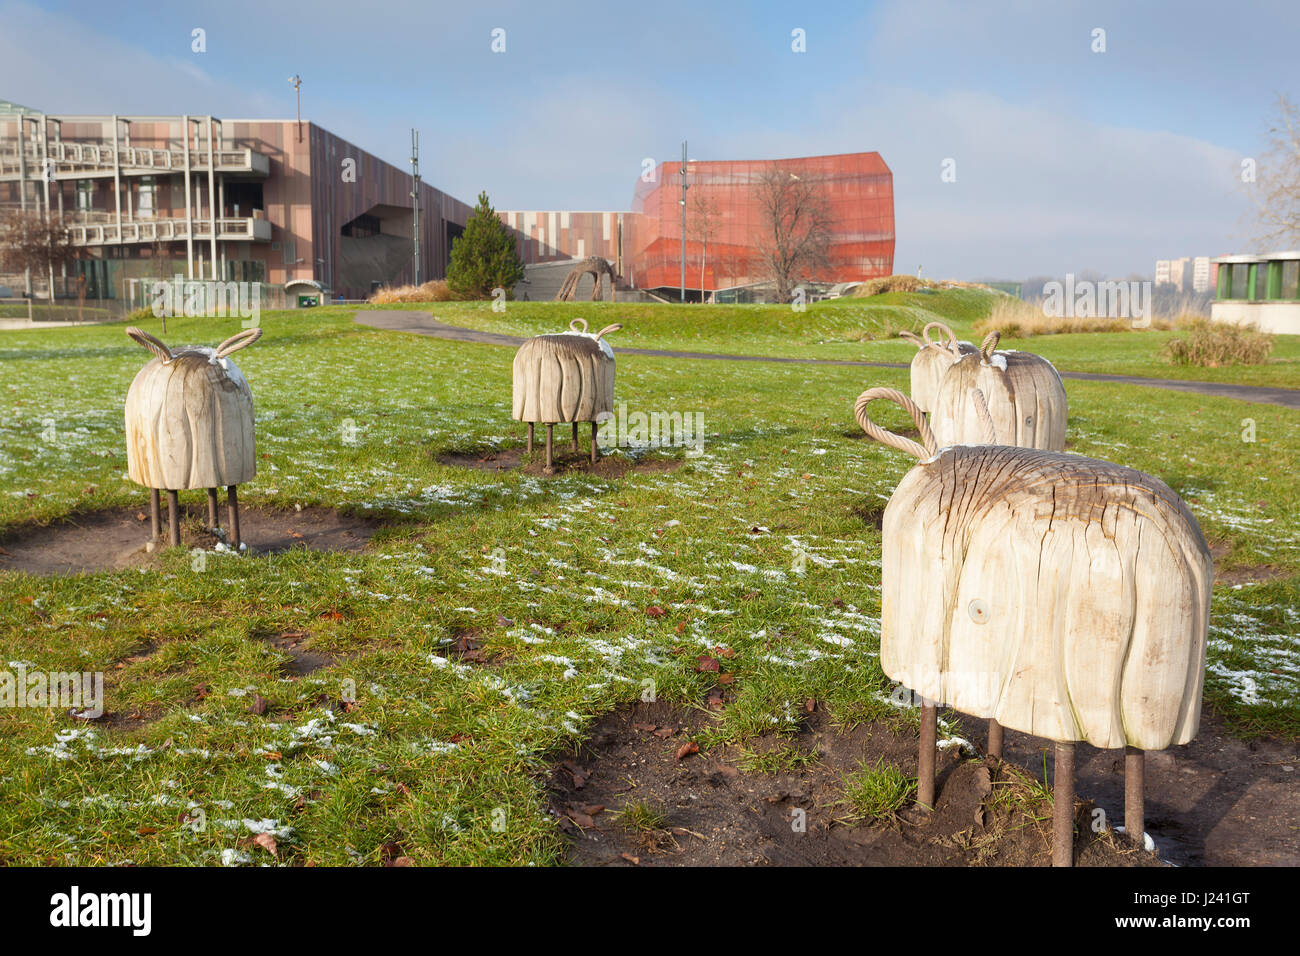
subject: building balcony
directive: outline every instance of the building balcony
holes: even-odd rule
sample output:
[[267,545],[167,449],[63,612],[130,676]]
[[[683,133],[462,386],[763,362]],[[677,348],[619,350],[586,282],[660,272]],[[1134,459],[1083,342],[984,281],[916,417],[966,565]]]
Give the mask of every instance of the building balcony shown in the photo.
[[[52,179],[69,180],[114,176],[115,172],[125,176],[184,174],[185,151],[177,148],[115,147],[111,143],[49,142],[44,152],[38,143],[23,141],[21,160],[18,144],[11,141],[0,146],[0,180],[19,180],[25,164],[26,180],[40,180],[47,159],[52,161]],[[269,157],[250,148],[213,149],[213,172],[266,177],[269,173]],[[208,172],[208,152],[204,145],[189,152],[191,174]]]
[[[189,230],[189,224],[185,218],[122,219],[120,228],[114,213],[80,213],[78,222],[70,223],[68,227],[75,245],[85,247],[128,244],[148,244],[181,240],[210,240],[213,236],[211,219],[196,217],[193,221],[193,234]],[[223,217],[216,220],[216,239],[222,241],[270,242],[272,234],[272,224],[263,218]]]

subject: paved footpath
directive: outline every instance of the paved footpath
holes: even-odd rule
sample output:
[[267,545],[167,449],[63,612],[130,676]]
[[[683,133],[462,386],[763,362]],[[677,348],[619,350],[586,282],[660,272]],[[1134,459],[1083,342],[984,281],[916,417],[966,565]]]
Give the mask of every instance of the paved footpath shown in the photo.
[[[1107,382],[1183,391],[1213,397],[1220,397],[1300,409],[1300,390],[1275,387],[1243,385],[1066,371],[1059,373],[1066,379]],[[407,332],[452,340],[506,346],[519,346],[525,337],[467,329],[442,323],[423,311],[374,310],[357,312],[355,321],[380,329]],[[637,355],[723,361],[891,368],[907,368],[907,364],[845,360],[762,356],[618,347],[617,355]]]

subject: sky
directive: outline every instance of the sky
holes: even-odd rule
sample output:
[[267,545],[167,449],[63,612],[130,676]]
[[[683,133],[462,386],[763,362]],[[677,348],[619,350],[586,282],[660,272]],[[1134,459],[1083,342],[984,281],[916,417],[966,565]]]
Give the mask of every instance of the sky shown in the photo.
[[[423,180],[469,203],[484,189],[498,209],[628,209],[644,158],[672,159],[687,139],[693,160],[767,159],[877,150],[895,174],[896,271],[963,279],[1075,274],[1151,275],[1155,259],[1252,251],[1249,205],[1241,181],[1242,162],[1263,150],[1278,94],[1300,99],[1300,2],[1146,2],[895,0],[853,3],[699,2],[613,3],[318,0],[314,2],[126,3],[0,1],[0,98],[51,113],[210,114],[227,118],[293,118],[292,74],[302,75],[302,116],[405,169],[412,126],[420,129]],[[504,30],[504,53],[491,49],[497,29]],[[205,51],[193,50],[195,29],[204,30]],[[803,31],[805,51],[793,50],[795,30]]]

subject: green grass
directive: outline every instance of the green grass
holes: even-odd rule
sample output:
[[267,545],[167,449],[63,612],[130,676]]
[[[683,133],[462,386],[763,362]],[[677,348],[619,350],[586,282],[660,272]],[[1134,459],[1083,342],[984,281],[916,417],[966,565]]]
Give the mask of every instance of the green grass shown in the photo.
[[856,820],[892,820],[896,814],[912,798],[917,782],[881,758],[872,766],[863,762],[859,769],[845,776],[843,783],[844,799],[852,818]]
[[[504,313],[494,313],[486,302],[458,302],[384,306],[374,308],[424,310],[450,325],[526,336],[566,328],[574,315],[587,318],[592,332],[607,324],[620,321],[625,327],[608,338],[615,347],[905,363],[915,354],[915,346],[895,336],[902,329],[919,332],[928,321],[947,322],[962,339],[980,341],[973,325],[987,315],[997,294],[961,288],[930,292],[890,293],[864,298],[849,297],[812,304],[801,313],[788,306],[677,306],[664,304],[509,302]],[[1270,360],[1263,365],[1210,368],[1169,364],[1161,353],[1176,331],[1133,331],[1109,334],[1081,333],[1003,339],[1001,347],[1042,353],[1061,370],[1300,388],[1300,336],[1278,336]]]
[[[518,444],[524,429],[509,419],[511,350],[373,330],[351,322],[352,308],[264,314],[265,338],[236,357],[255,393],[260,474],[239,491],[246,505],[337,507],[382,518],[387,525],[362,554],[295,552],[253,560],[214,555],[197,571],[185,552],[165,552],[158,568],[55,578],[0,573],[0,654],[33,670],[103,670],[111,722],[83,724],[54,709],[0,708],[0,863],[272,863],[267,850],[246,844],[255,829],[273,828],[284,864],[378,864],[397,848],[419,864],[554,864],[562,846],[539,783],[549,757],[579,740],[595,718],[641,696],[648,680],[662,699],[703,707],[714,676],[695,672],[696,657],[728,647],[729,697],[718,724],[695,736],[703,747],[794,730],[809,697],[845,723],[896,715],[878,661],[880,534],[861,512],[880,506],[912,462],[858,436],[851,402],[869,384],[906,387],[906,370],[619,358],[618,399],[633,408],[703,413],[705,452],[672,472],[542,478],[461,470],[437,463],[442,452]],[[1071,448],[1156,473],[1186,497],[1210,539],[1226,543],[1228,567],[1269,565],[1281,575],[1263,585],[1215,588],[1206,700],[1243,736],[1269,732],[1300,739],[1295,651],[1300,602],[1299,411],[1109,384],[1069,382]],[[126,480],[121,408],[129,382],[148,356],[113,326],[0,332],[0,533],[110,506],[142,507],[146,493]],[[726,327],[704,334],[701,309],[652,311],[642,324],[618,310],[629,329],[612,342],[748,352],[759,342],[816,337],[782,310],[725,313]],[[518,304],[502,318],[457,305],[484,326],[553,330],[593,307]],[[336,663],[297,679],[266,638],[291,629],[310,633],[306,646]],[[215,343],[238,329],[230,321],[170,319],[168,343]],[[494,663],[468,666],[442,655],[462,630],[476,630]],[[863,324],[851,304],[808,310],[811,320],[846,335]],[[911,346],[841,342],[857,355]],[[1093,338],[1101,351],[1128,345],[1125,333]],[[1245,417],[1255,419],[1256,443],[1240,440]],[[902,425],[902,416],[881,408],[883,424]],[[269,702],[262,714],[249,709],[255,694]],[[202,810],[203,828],[183,822]]]

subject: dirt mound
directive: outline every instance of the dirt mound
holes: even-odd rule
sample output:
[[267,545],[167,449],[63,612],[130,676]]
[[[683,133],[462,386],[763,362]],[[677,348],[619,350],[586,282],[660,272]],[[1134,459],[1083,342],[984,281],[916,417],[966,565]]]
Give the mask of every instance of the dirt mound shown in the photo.
[[[661,703],[622,708],[595,724],[586,744],[556,762],[548,780],[551,810],[569,837],[568,861],[584,865],[983,865],[1050,865],[1050,802],[1020,775],[943,751],[938,760],[938,796],[933,813],[909,805],[891,820],[856,821],[844,798],[844,775],[881,758],[915,776],[917,739],[883,724],[864,724],[846,732],[835,729],[818,708],[792,740],[777,737],[751,742],[749,755],[732,746],[715,747],[703,754],[679,754],[712,718],[702,712],[675,709]],[[1128,848],[1120,838],[1094,834],[1089,827],[1091,805],[1077,805],[1076,865],[1125,866],[1159,865],[1154,856]],[[797,769],[768,772],[741,768],[762,762],[762,752],[794,748]]]
[[[157,560],[159,549],[149,550],[150,527],[146,505],[143,509],[119,508],[70,516],[66,520],[42,526],[32,525],[9,531],[0,542],[0,569],[43,575],[69,574],[149,566]],[[360,551],[381,525],[373,518],[341,514],[330,508],[305,508],[300,511],[240,506],[241,539],[252,555],[281,552],[300,546],[316,551]],[[211,550],[221,540],[206,528],[206,502],[190,504],[182,502],[181,543],[184,548]],[[164,504],[163,541],[166,535],[166,517]]]
[[581,452],[574,453],[567,440],[561,443],[558,435],[553,450],[554,475],[544,475],[544,447],[540,446],[530,457],[521,447],[476,451],[453,451],[438,456],[437,461],[444,465],[493,472],[519,471],[526,475],[549,477],[566,474],[583,473],[609,478],[618,478],[630,473],[651,473],[677,470],[683,462],[679,459],[667,458],[633,459],[623,455],[602,456],[594,465],[590,462],[586,444],[580,441]]

